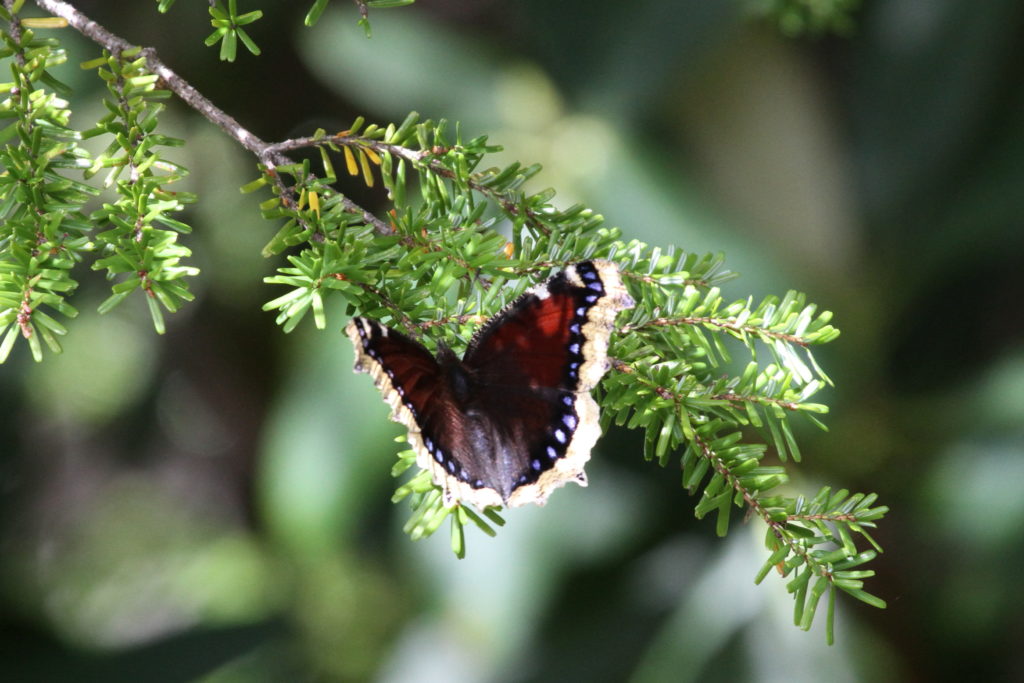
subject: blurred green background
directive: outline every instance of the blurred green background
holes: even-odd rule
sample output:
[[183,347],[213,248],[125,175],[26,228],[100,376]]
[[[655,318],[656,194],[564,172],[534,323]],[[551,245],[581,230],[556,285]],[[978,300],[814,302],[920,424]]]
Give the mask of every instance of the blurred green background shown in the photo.
[[[171,319],[167,335],[156,337],[140,300],[98,318],[105,284],[85,271],[65,353],[36,366],[21,347],[0,373],[0,678],[12,681],[270,681],[297,680],[463,681],[1024,681],[1024,595],[1018,577],[1024,557],[1024,75],[1024,5],[1017,0],[898,0],[865,2],[850,36],[793,40],[728,1],[423,0],[413,8],[372,12],[374,39],[364,39],[353,7],[338,1],[312,31],[300,27],[308,2],[264,3],[267,16],[249,28],[265,53],[223,65],[201,41],[209,31],[204,2],[179,2],[168,16],[157,16],[154,2],[76,4],[128,40],[156,46],[165,61],[255,133],[269,140],[347,127],[357,113],[377,122],[399,121],[411,110],[456,120],[507,148],[499,161],[542,162],[539,187],[553,186],[563,202],[584,201],[631,237],[699,252],[723,250],[742,278],[727,285],[727,299],[800,289],[835,315],[844,335],[817,355],[837,386],[827,392],[829,434],[806,430],[793,488],[809,492],[824,484],[875,492],[893,509],[876,536],[886,548],[869,588],[890,603],[884,612],[841,598],[835,647],[825,647],[820,622],[809,635],[791,626],[792,602],[777,577],[752,586],[763,556],[760,527],[736,521],[727,539],[716,539],[712,520],[697,522],[675,471],[643,463],[636,434],[614,431],[601,440],[589,469],[591,485],[560,490],[546,508],[514,510],[495,540],[470,531],[468,559],[454,560],[446,533],[412,544],[400,531],[408,509],[389,503],[396,427],[366,376],[354,376],[340,309],[327,333],[304,326],[285,337],[258,307],[279,293],[260,280],[275,267],[258,250],[275,230],[237,188],[255,177],[254,161],[209,125],[174,103],[164,125],[190,143],[173,157],[193,170],[189,187],[203,196],[189,211],[199,300]],[[63,30],[72,58],[58,75],[80,90],[74,122],[86,129],[99,115],[90,74],[75,65],[95,55],[94,47]],[[353,183],[349,189],[362,204],[380,209],[381,197]]]

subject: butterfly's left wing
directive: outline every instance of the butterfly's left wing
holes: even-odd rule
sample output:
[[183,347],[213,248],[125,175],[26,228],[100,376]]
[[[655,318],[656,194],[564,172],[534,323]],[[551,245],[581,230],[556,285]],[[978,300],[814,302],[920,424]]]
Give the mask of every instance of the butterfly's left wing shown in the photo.
[[608,368],[607,349],[617,312],[633,305],[614,262],[586,261],[569,266],[544,283],[529,290],[490,321],[472,340],[463,362],[476,379],[475,409],[491,420],[504,445],[504,454],[512,463],[507,504],[513,506],[531,503],[543,504],[553,490],[571,480],[586,485],[584,466],[600,434],[598,406],[590,394]]
[[438,360],[420,343],[369,318],[356,317],[349,322],[345,330],[356,350],[355,370],[369,373],[385,401],[391,408],[391,419],[408,428],[408,444],[416,454],[419,467],[431,472],[433,481],[443,488],[445,504],[453,505],[460,500],[482,507],[503,505],[502,495],[489,483],[486,471],[479,465],[480,440],[476,422],[465,414],[462,403],[453,390],[452,377],[458,362],[448,350]]

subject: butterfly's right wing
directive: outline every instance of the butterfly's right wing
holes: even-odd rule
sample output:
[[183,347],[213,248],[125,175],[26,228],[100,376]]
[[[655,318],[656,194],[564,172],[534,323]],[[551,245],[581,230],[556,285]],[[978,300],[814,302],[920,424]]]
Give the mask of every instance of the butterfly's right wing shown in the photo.
[[617,313],[634,305],[621,279],[617,265],[611,262],[594,260],[570,265],[542,284],[533,287],[489,321],[473,339],[463,361],[479,382],[477,402],[480,411],[489,416],[503,437],[502,453],[510,461],[511,491],[506,500],[511,507],[528,503],[543,504],[552,491],[570,480],[585,484],[584,466],[600,433],[598,407],[590,393],[607,370],[609,341]]

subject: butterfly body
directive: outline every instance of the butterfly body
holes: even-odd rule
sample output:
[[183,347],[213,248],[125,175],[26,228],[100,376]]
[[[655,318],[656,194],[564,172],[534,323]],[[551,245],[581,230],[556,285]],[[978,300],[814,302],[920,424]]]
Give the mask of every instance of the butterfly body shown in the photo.
[[370,373],[392,411],[392,419],[405,425],[419,465],[431,471],[435,482],[444,488],[446,503],[468,502],[478,507],[545,503],[552,490],[571,480],[586,485],[584,466],[599,435],[598,408],[590,392],[607,370],[607,346],[617,312],[633,305],[614,263],[588,260],[568,267],[544,283],[533,287],[495,316],[475,335],[461,360],[449,349],[442,346],[436,358],[417,341],[366,318],[354,318],[345,329],[356,348],[355,370]]

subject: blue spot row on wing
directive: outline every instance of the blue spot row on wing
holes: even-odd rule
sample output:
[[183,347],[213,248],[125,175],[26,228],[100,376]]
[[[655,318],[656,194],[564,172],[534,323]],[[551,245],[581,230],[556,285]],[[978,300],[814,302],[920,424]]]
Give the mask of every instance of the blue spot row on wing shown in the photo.
[[[566,371],[569,386],[578,387],[579,381],[579,369],[585,361],[583,349],[587,341],[582,330],[591,309],[605,293],[605,287],[596,268],[588,261],[576,265],[578,275],[585,284],[585,288],[581,294],[577,288],[577,301],[582,300],[582,304],[577,306],[574,312],[574,318],[568,326],[569,334]],[[576,396],[570,392],[562,396],[562,409],[548,429],[547,437],[540,447],[539,452],[530,460],[530,470],[520,475],[517,485],[536,480],[541,472],[552,467],[557,460],[565,456],[579,423],[575,407]]]
[[[408,409],[414,420],[418,420],[418,413],[414,404],[410,401],[405,400],[405,392],[401,384],[396,382],[393,370],[384,364],[380,353],[373,342],[378,338],[382,337],[380,325],[372,321],[363,319],[364,324],[357,324],[356,326],[363,344],[364,351],[375,361],[389,378],[392,388],[402,400],[403,405]],[[366,330],[367,325],[371,328],[370,333]]]
[[469,483],[475,489],[483,488],[485,484],[481,479],[477,479],[471,482],[469,474],[463,465],[456,462],[455,459],[445,453],[433,440],[429,435],[421,432],[423,445],[437,463],[443,466],[447,473],[452,476],[463,482]]

